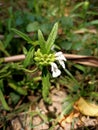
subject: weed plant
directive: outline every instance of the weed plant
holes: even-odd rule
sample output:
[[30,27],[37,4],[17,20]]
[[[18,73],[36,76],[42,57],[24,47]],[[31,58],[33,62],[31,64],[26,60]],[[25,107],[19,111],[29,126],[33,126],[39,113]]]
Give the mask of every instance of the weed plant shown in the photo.
[[[87,1],[80,0],[80,2],[76,1],[65,0],[51,1],[41,0],[37,2],[34,0],[22,1],[24,0],[16,1],[11,0],[6,4],[6,0],[0,3],[2,7],[0,10],[1,17],[0,24],[0,58],[0,102],[1,100],[0,108],[0,112],[4,111],[8,111],[5,118],[1,113],[0,120],[0,125],[4,124],[4,119],[6,120],[5,123],[12,118],[18,113],[28,108],[28,102],[27,98],[29,94],[32,95],[37,93],[39,94],[39,98],[43,98],[45,102],[51,104],[51,100],[49,96],[49,92],[53,83],[56,88],[56,82],[58,82],[60,88],[62,85],[66,90],[68,96],[64,101],[63,109],[62,114],[67,114],[73,109],[73,105],[76,100],[81,96],[94,101],[98,102],[98,93],[97,95],[98,87],[98,69],[77,64],[72,63],[65,58],[63,54],[66,53],[78,54],[98,57],[98,32],[97,28],[98,24],[97,15],[97,2]],[[20,54],[24,54],[26,57],[24,61],[5,63],[3,57],[6,57]],[[18,109],[14,109],[22,98],[23,99],[21,104]],[[67,102],[67,107],[65,107]]]

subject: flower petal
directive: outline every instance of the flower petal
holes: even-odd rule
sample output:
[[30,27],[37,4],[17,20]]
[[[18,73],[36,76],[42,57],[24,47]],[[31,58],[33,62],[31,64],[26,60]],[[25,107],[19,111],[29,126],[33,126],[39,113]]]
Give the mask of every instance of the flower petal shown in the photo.
[[52,76],[54,77],[58,77],[61,73],[61,72],[58,68],[56,64],[52,62],[51,65]]
[[62,54],[61,50],[60,52],[56,52],[55,55],[55,56],[59,57],[58,56],[62,55]]
[[53,62],[51,64],[51,70],[53,73],[55,67],[56,70],[58,68],[56,64]]
[[63,69],[65,69],[65,64],[63,60],[59,60],[59,62]]
[[58,69],[57,71],[56,69],[56,72],[53,71],[52,75],[54,78],[59,76],[61,73],[62,72]]
[[62,52],[58,52],[54,55],[56,56],[56,60],[62,60],[66,61],[66,59]]

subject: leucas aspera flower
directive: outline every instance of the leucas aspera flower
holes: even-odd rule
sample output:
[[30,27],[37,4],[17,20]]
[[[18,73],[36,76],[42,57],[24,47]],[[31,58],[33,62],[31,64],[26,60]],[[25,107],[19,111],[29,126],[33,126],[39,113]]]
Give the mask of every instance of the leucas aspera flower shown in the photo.
[[[62,52],[59,52],[55,53],[55,60],[59,62],[59,64],[63,67],[61,68],[65,69],[65,63],[63,63],[67,60],[66,59],[63,54]],[[54,77],[58,77],[61,73],[61,72],[58,68],[56,64],[57,63],[52,62],[51,65],[52,76]]]
[[52,76],[54,77],[58,77],[61,73],[61,72],[58,68],[56,64],[57,63],[52,62],[51,65]]
[[65,69],[65,65],[64,61],[66,61],[66,59],[62,52],[58,52],[55,54],[56,60],[58,60],[60,65]]
[[43,54],[40,50],[39,48],[35,53],[34,55],[34,59],[37,65],[40,66],[46,66],[51,65],[52,76],[54,77],[58,77],[61,73],[61,72],[58,68],[57,63],[56,65],[55,61],[58,61],[60,65],[61,65],[64,70],[65,68],[65,63],[63,63],[67,60],[66,59],[63,54],[62,52],[58,52],[54,54]]

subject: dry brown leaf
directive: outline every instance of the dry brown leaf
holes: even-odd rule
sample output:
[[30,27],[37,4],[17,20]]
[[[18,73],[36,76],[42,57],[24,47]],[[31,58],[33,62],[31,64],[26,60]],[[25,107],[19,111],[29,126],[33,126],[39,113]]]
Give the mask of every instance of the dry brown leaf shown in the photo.
[[91,103],[87,101],[83,98],[81,97],[75,104],[75,108],[83,114],[87,116],[97,117],[98,115],[98,105],[97,105],[93,103]]
[[79,116],[80,113],[79,112],[74,110],[75,111],[73,111],[68,115],[66,115],[58,122],[62,123],[66,122],[67,123],[72,123],[73,119]]

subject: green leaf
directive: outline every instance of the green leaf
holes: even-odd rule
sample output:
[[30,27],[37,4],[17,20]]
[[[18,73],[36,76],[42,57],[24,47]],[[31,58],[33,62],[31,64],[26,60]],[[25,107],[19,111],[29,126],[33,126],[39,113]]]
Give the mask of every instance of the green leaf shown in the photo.
[[89,96],[98,100],[98,92],[90,92],[85,94],[88,96],[91,95]]
[[47,54],[48,53],[49,53],[51,49],[51,48],[53,45],[57,35],[58,27],[58,23],[55,23],[50,34],[46,43]]
[[62,109],[61,117],[64,115],[68,114],[72,111],[74,107],[74,103],[78,100],[79,97],[78,96],[72,97],[70,96],[71,95],[67,96],[63,102]]
[[0,41],[0,51],[2,51],[6,56],[10,56],[8,52],[6,50],[3,43]]
[[72,10],[71,12],[73,12],[77,10],[79,7],[80,9],[80,6],[84,5],[84,2],[79,2],[81,3],[76,4]]
[[15,33],[21,37],[29,43],[32,43],[32,40],[24,33],[16,29],[12,28],[11,30],[15,32]]
[[4,42],[4,48],[7,48],[10,44],[11,40],[12,42],[13,35],[14,34],[11,33],[7,34]]
[[98,20],[94,20],[88,23],[91,25],[98,25]]
[[84,48],[84,49],[79,51],[77,54],[82,55],[91,56],[92,54],[92,50],[88,48]]
[[79,50],[83,47],[82,46],[81,42],[77,42],[73,44],[72,45],[71,49],[76,50],[80,51]]
[[65,31],[66,30],[68,34],[68,31],[70,31],[70,29],[72,29],[74,25],[73,22],[73,18],[69,16],[65,17],[66,16],[61,17],[61,20],[60,18],[61,22],[62,28],[63,26]]
[[14,82],[9,82],[9,84],[8,85],[14,90],[18,93],[22,95],[27,95],[27,90],[19,86]]
[[26,56],[27,54],[27,50],[23,45],[23,52]]
[[10,96],[13,104],[17,104],[21,97],[21,96],[15,93],[16,92],[11,92],[9,96]]
[[73,110],[73,106],[75,101],[69,96],[67,97],[66,98],[63,104],[63,110],[61,114],[61,115],[65,115],[68,114]]
[[51,27],[51,23],[45,23],[40,25],[40,29],[43,33],[47,35],[48,34],[49,34]]
[[4,80],[2,79],[0,79],[0,88],[3,93],[4,90]]
[[28,24],[26,29],[27,31],[28,32],[32,32],[37,31],[40,27],[40,26],[38,22],[33,22]]
[[50,103],[49,96],[48,98],[49,93],[50,83],[49,79],[50,81],[49,74],[49,73],[46,67],[44,67],[42,71],[42,92],[43,98],[45,102]]
[[75,64],[73,66],[85,73],[86,71],[86,69],[83,65]]
[[31,62],[32,61],[33,61],[34,48],[35,47],[31,47],[28,53],[27,54],[27,55],[23,63],[24,67],[27,67]]
[[72,44],[72,42],[66,41],[61,41],[63,42],[59,43],[59,46],[63,49],[67,50],[71,50]]
[[46,46],[46,42],[42,33],[39,29],[38,32],[38,37],[40,48],[42,53],[47,53]]
[[6,101],[2,92],[0,88],[0,100],[4,108],[4,109],[9,111],[10,109],[10,108],[6,102]]
[[[6,77],[8,77],[11,73],[10,69],[9,71],[10,64],[6,64],[6,66],[5,66],[1,69],[0,70],[0,79]],[[2,61],[1,64],[3,61],[3,59],[0,60]]]

